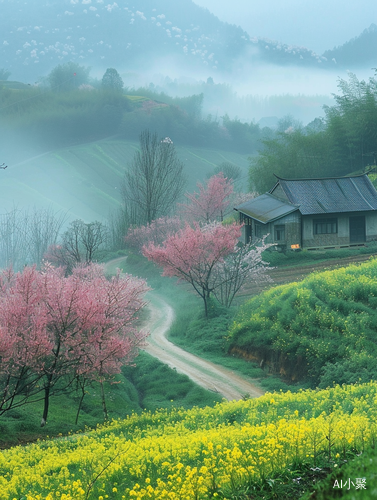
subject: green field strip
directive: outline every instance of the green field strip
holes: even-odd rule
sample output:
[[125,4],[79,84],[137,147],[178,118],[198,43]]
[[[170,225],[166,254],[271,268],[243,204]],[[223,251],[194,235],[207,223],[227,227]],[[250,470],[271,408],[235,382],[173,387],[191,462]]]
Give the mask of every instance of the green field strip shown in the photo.
[[91,154],[92,153],[81,152],[81,158],[79,157],[80,153],[77,153],[82,165],[80,171],[81,176],[85,175],[85,180],[91,184],[104,183],[110,187],[114,187],[114,184],[119,185],[120,180],[120,176],[117,171],[113,172],[113,169],[110,170],[109,168],[105,167],[101,159]]
[[[104,163],[100,157],[89,150],[80,149],[78,150],[70,150],[69,153],[71,156],[71,162],[75,172],[82,176],[85,171],[90,176],[96,173],[100,177],[101,181],[110,182],[108,181],[109,177],[108,166],[104,164]],[[111,167],[111,171],[114,171],[114,180],[119,179],[119,172]],[[89,180],[86,177],[85,180]]]
[[199,159],[201,161],[207,163],[212,166],[216,166],[216,164],[211,161],[208,160],[196,154],[192,151],[186,150],[188,154],[194,157]]
[[125,97],[131,101],[135,103],[150,100],[149,98],[143,96],[139,96],[127,95]]
[[[62,156],[58,154],[54,154],[53,156],[58,160],[59,164],[63,163],[64,164],[70,168],[72,170],[76,170],[73,164],[67,160],[67,159]],[[65,150],[63,153],[67,156],[70,152],[69,150]]]
[[[118,207],[120,203],[117,199],[102,191],[98,188],[92,185],[89,187],[85,185],[85,181],[80,181],[81,176],[77,175],[74,178],[70,177],[62,177],[59,179],[49,179],[48,186],[44,185],[43,189],[43,193],[51,193],[49,198],[44,197],[50,204],[52,203],[59,208],[77,214],[76,218],[84,218],[90,220],[94,217],[103,219],[112,210]],[[39,203],[43,197],[40,190],[18,181],[18,185],[25,191],[27,187],[30,200],[34,199],[34,204]],[[22,200],[23,202],[26,194],[22,194]],[[38,184],[38,179],[34,179],[34,183]],[[20,188],[16,194],[20,195]]]
[[[102,147],[98,145],[96,145],[95,148],[95,150],[99,151],[100,155],[109,160],[105,163],[110,167],[114,169],[116,168],[114,167],[121,167],[117,161],[112,157],[106,153]],[[111,165],[114,164],[115,164],[115,166]]]
[[[5,172],[0,185],[0,202],[2,207],[10,207],[15,203],[25,206],[51,203],[59,209],[67,210],[78,218],[89,220],[95,218],[105,219],[112,210],[120,206],[120,184],[126,170],[132,162],[136,151],[139,151],[139,142],[112,138],[59,149],[33,158]],[[187,179],[185,191],[191,192],[196,189],[197,182],[203,182],[214,167],[225,161],[229,161],[244,168],[248,167],[247,157],[233,152],[196,147],[176,146],[177,155],[184,165],[184,173]]]
[[[100,220],[106,219],[111,212],[115,209],[119,208],[120,202],[114,199],[102,192],[98,189],[92,187],[92,192],[83,194],[84,193],[80,192],[80,204],[90,210],[94,214],[96,214],[95,219]],[[75,191],[70,189],[70,195],[75,198]],[[77,200],[77,194],[76,197]]]
[[37,198],[38,200],[39,201],[44,200],[50,204],[58,205],[61,209],[65,210],[65,207],[60,205],[54,200],[53,199],[46,196],[40,191],[23,182],[16,179],[12,179],[12,187],[17,187],[21,189],[23,193],[31,195],[33,199]]
[[90,154],[92,158],[96,158],[100,163],[100,164],[103,168],[104,165],[114,173],[115,173],[116,176],[121,177],[121,172],[120,174],[119,169],[116,168],[107,161],[104,161],[104,157],[105,159],[108,157],[103,154],[97,154],[93,152],[89,152],[88,154]]
[[134,145],[127,143],[123,142],[117,144],[113,143],[109,144],[102,144],[101,147],[108,155],[113,157],[119,166],[121,171],[124,172],[126,166],[132,159],[135,153]]

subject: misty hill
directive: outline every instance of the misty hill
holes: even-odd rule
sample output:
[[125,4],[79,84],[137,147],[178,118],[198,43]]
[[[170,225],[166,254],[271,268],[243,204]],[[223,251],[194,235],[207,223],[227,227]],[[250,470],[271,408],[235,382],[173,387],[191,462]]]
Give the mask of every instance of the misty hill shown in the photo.
[[[9,168],[1,171],[0,194],[0,213],[7,212],[13,208],[51,207],[56,211],[69,212],[69,219],[81,218],[86,221],[105,220],[113,210],[120,206],[120,186],[125,170],[132,159],[139,144],[131,141],[108,139],[48,152],[17,163],[9,162]],[[248,156],[235,153],[204,148],[177,146],[176,150],[180,159],[183,163],[187,180],[186,191],[195,190],[197,180],[203,181],[213,168],[226,161],[239,165],[247,178]]]
[[331,50],[326,51],[323,56],[330,60],[336,61],[337,66],[350,67],[359,67],[369,65],[376,65],[377,59],[377,24],[371,24],[369,28],[364,30],[359,36],[354,38],[342,45]]
[[225,72],[243,73],[244,67],[262,61],[277,64],[293,64],[303,66],[333,66],[334,63],[306,48],[289,46],[272,40],[251,37],[239,27],[222,22],[207,10],[198,6],[191,0],[141,0],[137,2],[122,0],[112,3],[90,0],[37,0],[26,2],[22,0],[0,0],[1,15],[0,22],[3,43],[0,47],[1,65],[10,71],[14,79],[32,81],[47,74],[57,65],[71,61],[92,67],[100,77],[108,67],[114,67],[123,72],[147,68],[156,72],[172,67],[180,70],[193,71],[203,76]]

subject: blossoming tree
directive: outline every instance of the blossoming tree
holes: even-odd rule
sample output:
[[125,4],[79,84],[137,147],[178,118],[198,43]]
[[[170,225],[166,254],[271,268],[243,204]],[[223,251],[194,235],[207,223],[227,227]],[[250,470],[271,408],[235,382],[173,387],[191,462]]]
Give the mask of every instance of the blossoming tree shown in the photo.
[[182,227],[182,223],[179,217],[175,216],[176,217],[162,217],[152,221],[152,222],[142,226],[138,226],[130,227],[125,237],[125,241],[128,247],[139,252],[141,252],[142,247],[152,241],[156,245],[161,244],[170,236],[178,231]]
[[[122,365],[133,360],[146,334],[137,330],[134,325],[137,313],[144,305],[143,297],[148,288],[144,280],[119,274],[107,280],[101,266],[93,264],[75,268],[70,276],[65,276],[64,269],[47,264],[40,272],[27,267],[20,273],[15,274],[9,270],[2,273],[0,284],[0,303],[3,311],[0,317],[0,380],[3,385],[3,397],[0,406],[3,412],[26,402],[32,397],[45,400],[41,425],[46,424],[51,393],[62,381],[68,387],[75,378],[98,380],[101,384],[108,377],[119,372]],[[104,414],[106,410],[103,397]]]
[[218,301],[226,307],[230,307],[237,293],[248,283],[252,283],[257,284],[263,282],[270,282],[272,281],[267,271],[273,269],[268,263],[263,260],[263,252],[275,244],[265,244],[265,238],[257,244],[250,243],[246,245],[240,243],[234,247],[234,251],[218,263],[214,271],[214,294]]
[[232,252],[241,233],[241,226],[237,224],[225,225],[218,223],[214,223],[201,226],[195,224],[193,228],[188,225],[170,237],[161,245],[149,244],[143,247],[143,256],[163,267],[163,275],[170,276],[175,276],[191,284],[194,289],[204,301],[205,314],[208,318],[208,310],[209,300],[215,286],[213,276],[216,265]]
[[199,192],[187,193],[185,195],[189,203],[179,204],[181,209],[184,219],[190,223],[194,221],[200,223],[208,223],[216,220],[219,221],[223,220],[224,214],[230,203],[230,197],[233,192],[233,188],[232,181],[224,177],[222,173],[210,177],[205,185],[198,183]]

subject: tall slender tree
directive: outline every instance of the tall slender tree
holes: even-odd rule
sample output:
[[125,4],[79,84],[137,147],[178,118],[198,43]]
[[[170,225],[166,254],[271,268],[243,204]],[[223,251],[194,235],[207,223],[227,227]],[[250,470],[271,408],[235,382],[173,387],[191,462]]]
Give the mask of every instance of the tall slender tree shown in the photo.
[[101,84],[103,89],[106,90],[121,92],[123,88],[124,84],[122,79],[117,70],[113,68],[108,68],[102,78]]
[[148,131],[143,131],[140,136],[140,150],[136,152],[131,164],[126,171],[124,181],[122,185],[123,202],[131,224],[138,225],[150,224],[154,220],[170,214],[176,202],[182,193],[185,182],[183,171],[183,163],[179,160],[173,143],[170,138],[158,139],[156,134],[152,134]]

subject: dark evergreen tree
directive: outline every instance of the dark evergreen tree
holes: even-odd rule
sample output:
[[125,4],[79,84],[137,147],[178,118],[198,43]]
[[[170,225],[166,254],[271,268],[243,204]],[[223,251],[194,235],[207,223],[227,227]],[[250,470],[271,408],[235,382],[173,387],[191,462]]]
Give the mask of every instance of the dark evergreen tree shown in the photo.
[[124,84],[123,80],[122,79],[116,69],[112,68],[108,68],[103,76],[102,81],[102,88],[106,90],[121,91],[122,91]]

